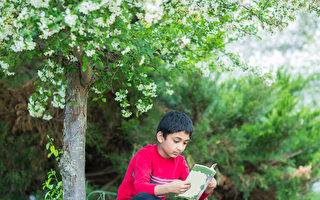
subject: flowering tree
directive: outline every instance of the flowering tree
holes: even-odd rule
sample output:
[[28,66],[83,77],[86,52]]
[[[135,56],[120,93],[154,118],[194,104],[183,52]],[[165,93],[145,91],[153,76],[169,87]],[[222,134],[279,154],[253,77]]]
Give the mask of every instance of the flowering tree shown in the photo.
[[[267,71],[276,73],[279,67],[286,66],[285,70],[294,76],[300,76],[307,77],[313,75],[320,74],[320,70],[319,66],[320,60],[320,40],[318,40],[320,33],[320,18],[314,13],[307,13],[303,12],[299,14],[294,22],[289,23],[288,27],[284,30],[271,35],[269,32],[263,32],[258,34],[261,35],[261,40],[253,37],[247,38],[240,41],[236,41],[227,45],[226,49],[239,52],[240,57],[248,59],[249,65],[254,65],[262,67]],[[309,87],[303,89],[299,95],[301,98],[299,105],[304,106],[309,106],[312,110],[319,107],[320,91],[320,80],[318,79],[309,81]]]
[[[115,94],[115,100],[120,102],[123,117],[130,117],[134,111],[138,115],[148,111],[152,106],[152,98],[157,97],[157,85],[149,78],[153,71],[160,67],[173,68],[178,68],[182,70],[200,71],[204,74],[211,70],[220,69],[249,68],[244,64],[240,63],[236,55],[226,53],[225,44],[246,35],[254,35],[261,28],[272,30],[285,27],[289,19],[294,20],[295,11],[301,8],[311,8],[316,10],[318,6],[312,1],[278,1],[272,0],[266,1],[222,0],[213,1],[205,0],[134,0],[84,0],[79,1],[67,0],[56,1],[46,0],[0,0],[0,64],[3,78],[11,76],[22,66],[16,60],[23,59],[36,59],[42,63],[38,72],[38,89],[29,99],[28,109],[31,115],[48,120],[52,118],[48,109],[51,106],[65,109],[63,147],[64,153],[60,163],[65,199],[85,199],[85,136],[87,116],[87,100],[89,91],[96,93],[94,100],[106,101],[103,95],[106,90],[118,90]],[[129,88],[134,89],[140,94],[141,98],[131,103],[127,97]],[[122,88],[115,88],[113,84],[116,80]]]

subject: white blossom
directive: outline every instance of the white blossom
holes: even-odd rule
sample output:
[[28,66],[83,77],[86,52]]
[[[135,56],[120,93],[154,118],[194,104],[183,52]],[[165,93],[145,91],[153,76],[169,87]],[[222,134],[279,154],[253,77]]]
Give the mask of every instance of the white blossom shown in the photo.
[[168,89],[167,91],[166,89],[166,93],[171,96],[174,92],[172,89]]
[[114,32],[114,36],[120,35],[121,34],[121,30],[115,29]]
[[55,52],[53,50],[49,50],[45,52],[44,55],[46,56],[50,56]]
[[78,62],[78,61],[77,57],[73,56],[74,55],[69,55],[68,58],[71,62]]
[[169,52],[167,48],[163,48],[161,51],[161,54],[165,55],[166,54]]
[[3,70],[8,70],[9,66],[9,64],[4,62],[0,60],[0,65]]
[[95,53],[95,50],[89,50],[85,51],[85,52],[88,57],[92,57]]
[[96,87],[92,87],[92,91],[93,89],[94,93],[99,94],[101,94],[101,90],[100,92]]
[[67,9],[66,12],[66,16],[64,17],[65,23],[69,25],[71,27],[75,25],[76,23],[76,21],[78,17],[77,15],[71,15],[71,13],[69,9]]
[[50,0],[30,0],[29,3],[36,8],[43,8],[41,7],[45,8],[48,8],[49,6],[49,4]]
[[144,4],[144,8],[146,13],[144,17],[144,18],[147,23],[155,23],[161,19],[164,13],[163,14],[163,9],[161,5],[162,4],[162,0],[146,0]]
[[131,50],[130,47],[126,47],[126,49],[120,53],[122,54],[123,55],[124,55],[130,51]]
[[30,97],[29,100],[28,105],[28,109],[29,113],[32,117],[36,117],[38,118],[42,116],[45,110],[45,108],[42,104],[41,105],[39,101],[34,101],[33,97]]
[[36,43],[32,41],[28,41],[26,42],[27,50],[31,50],[35,49]]
[[143,65],[145,58],[143,55],[141,58],[141,60],[139,64],[140,66]]
[[200,61],[196,63],[195,66],[195,67],[199,69],[204,77],[209,77],[210,73],[209,64],[209,62]]
[[91,1],[85,1],[81,3],[79,7],[79,11],[84,14],[86,15],[90,12],[100,9],[101,5],[98,3],[94,3]]
[[128,110],[121,110],[122,114],[123,117],[127,118],[131,116],[132,114],[133,113]]
[[103,27],[107,27],[108,25],[106,22],[105,24],[102,17],[100,17],[95,19],[94,18],[94,23],[98,26]]
[[43,119],[48,121],[52,119],[52,116],[49,114],[44,114],[42,118],[43,118]]
[[7,76],[11,76],[15,74],[16,73],[8,71],[9,67],[9,64],[5,62],[0,60],[0,66],[3,72],[6,73]]
[[183,47],[190,43],[190,39],[188,39],[185,35],[181,38],[182,44],[181,46]]
[[119,44],[118,43],[113,41],[111,44],[114,49],[116,50],[120,50],[118,46]]
[[145,88],[143,84],[139,84],[137,87],[138,90],[141,91]]
[[120,102],[124,100],[127,96],[128,90],[123,90],[125,91],[116,92],[116,96],[115,101],[119,101]]
[[153,104],[149,104],[145,103],[140,99],[139,99],[136,105],[136,106],[139,112],[140,111],[142,113],[146,112],[152,108]]
[[19,40],[15,40],[14,43],[15,44],[11,46],[11,49],[15,52],[20,52],[24,50],[25,49],[25,45],[23,37],[20,37]]

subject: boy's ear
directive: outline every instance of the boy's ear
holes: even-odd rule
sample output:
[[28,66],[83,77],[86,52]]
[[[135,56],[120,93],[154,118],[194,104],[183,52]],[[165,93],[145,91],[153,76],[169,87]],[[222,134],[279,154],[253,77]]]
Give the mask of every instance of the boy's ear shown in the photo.
[[158,131],[156,137],[157,135],[157,139],[159,143],[162,143],[164,140],[163,133],[160,131]]

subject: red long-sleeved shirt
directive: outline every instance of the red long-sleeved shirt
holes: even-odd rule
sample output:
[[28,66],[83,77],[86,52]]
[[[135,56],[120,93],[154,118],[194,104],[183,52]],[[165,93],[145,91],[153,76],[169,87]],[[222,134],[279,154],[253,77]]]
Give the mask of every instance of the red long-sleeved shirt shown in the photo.
[[[144,147],[137,152],[130,162],[124,179],[122,183],[119,188],[118,193],[117,200],[128,200],[137,194],[143,192],[149,193],[155,195],[154,191],[156,184],[163,184],[171,182],[175,180],[185,180],[189,173],[189,169],[183,156],[180,155],[175,158],[165,158],[160,155],[157,148],[157,144],[153,145],[149,145]],[[199,200],[202,200],[208,197],[209,194],[203,193]],[[165,199],[166,198],[165,194],[158,197]]]

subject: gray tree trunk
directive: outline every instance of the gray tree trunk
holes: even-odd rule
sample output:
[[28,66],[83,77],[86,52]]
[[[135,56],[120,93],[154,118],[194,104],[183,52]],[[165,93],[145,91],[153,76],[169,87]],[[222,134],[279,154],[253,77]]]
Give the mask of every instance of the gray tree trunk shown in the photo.
[[69,72],[67,75],[66,102],[64,121],[63,146],[64,153],[60,161],[59,165],[61,172],[63,183],[63,196],[64,200],[85,200],[86,196],[85,191],[85,136],[87,125],[87,102],[89,87],[83,85],[81,81],[83,72],[79,69],[74,72]]

